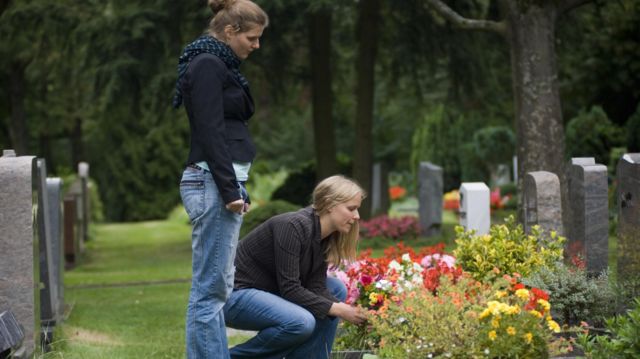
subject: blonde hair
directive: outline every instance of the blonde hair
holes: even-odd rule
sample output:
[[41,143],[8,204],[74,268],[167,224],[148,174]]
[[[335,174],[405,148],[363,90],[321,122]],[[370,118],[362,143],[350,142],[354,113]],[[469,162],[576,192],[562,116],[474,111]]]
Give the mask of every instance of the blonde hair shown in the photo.
[[256,4],[249,0],[208,0],[208,4],[214,15],[210,22],[208,31],[210,35],[223,35],[226,26],[231,26],[234,32],[246,32],[257,26],[267,27],[269,22],[268,15]]
[[[318,215],[321,216],[337,205],[347,202],[357,196],[363,199],[366,197],[366,192],[353,180],[340,175],[335,175],[322,180],[315,188],[312,195],[312,205]],[[357,220],[351,227],[350,231],[346,234],[336,233],[326,240],[329,241],[326,254],[327,260],[331,265],[336,266],[340,264],[343,260],[351,261],[355,260],[356,254],[357,242],[359,234],[359,224]]]

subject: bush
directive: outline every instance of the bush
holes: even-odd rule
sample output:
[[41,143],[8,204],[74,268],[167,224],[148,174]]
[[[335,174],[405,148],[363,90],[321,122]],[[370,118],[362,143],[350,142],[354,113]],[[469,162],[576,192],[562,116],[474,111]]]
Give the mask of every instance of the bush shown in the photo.
[[598,335],[592,336],[585,333],[579,335],[577,344],[583,349],[587,358],[636,358],[640,357],[640,298],[635,298],[635,309],[628,311],[627,315],[611,318],[606,321],[607,330],[610,335]]
[[280,200],[276,200],[260,206],[254,210],[249,211],[243,218],[243,223],[240,230],[240,238],[242,238],[259,225],[268,219],[276,215],[287,212],[295,211],[299,209],[299,207],[291,203]]
[[560,265],[553,270],[544,268],[523,281],[526,285],[537,287],[550,293],[550,301],[553,305],[552,314],[560,323],[571,326],[578,325],[583,321],[595,327],[603,327],[605,318],[615,314],[615,294],[608,281],[608,274],[604,273],[597,277],[588,277],[584,269]]
[[582,111],[575,117],[568,122],[566,129],[566,138],[567,154],[571,157],[595,157],[596,162],[607,165],[609,161],[609,153],[611,148],[623,145],[624,141],[624,134],[622,130],[611,122],[601,107],[595,106],[588,112]]
[[311,195],[316,183],[316,174],[314,166],[311,163],[298,170],[290,173],[282,185],[274,191],[271,197],[272,200],[281,200],[301,206],[308,206],[311,202]]
[[523,276],[528,276],[539,271],[544,268],[554,268],[562,258],[564,238],[559,236],[553,231],[547,235],[542,232],[538,226],[534,226],[530,235],[525,234],[522,226],[516,224],[514,216],[510,216],[505,220],[505,224],[492,226],[488,235],[476,236],[474,231],[466,231],[460,226],[456,227],[457,247],[452,253],[457,259],[457,264],[478,280],[489,280],[496,269],[505,274],[518,273]]
[[640,152],[640,105],[639,103],[635,112],[628,120],[626,124],[626,134],[627,132],[626,145],[629,152]]

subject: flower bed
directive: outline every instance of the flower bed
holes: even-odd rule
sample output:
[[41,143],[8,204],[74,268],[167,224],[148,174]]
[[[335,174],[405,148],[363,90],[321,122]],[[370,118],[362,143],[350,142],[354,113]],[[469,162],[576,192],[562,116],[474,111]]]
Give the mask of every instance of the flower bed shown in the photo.
[[[348,290],[347,303],[359,305],[369,311],[369,321],[362,327],[343,322],[336,343],[337,348],[367,350],[384,358],[487,357],[546,357],[568,351],[567,340],[553,335],[561,329],[551,315],[548,293],[540,289],[524,286],[518,274],[505,275],[514,266],[507,253],[519,253],[518,245],[534,251],[532,240],[522,242],[519,228],[512,228],[513,222],[508,221],[506,226],[496,227],[490,236],[497,237],[508,251],[496,258],[496,264],[504,266],[503,270],[494,266],[490,268],[468,258],[469,270],[481,271],[481,273],[466,272],[453,256],[443,252],[444,245],[424,248],[417,253],[401,243],[386,250],[383,258],[370,258],[370,252],[363,253],[355,263],[329,272],[344,282]],[[458,235],[467,243],[474,242],[480,245],[488,239],[483,236],[473,240],[472,235],[458,231]],[[541,258],[556,258],[559,252],[542,250]],[[519,269],[537,269],[533,265]],[[467,245],[466,249],[467,253],[474,245]]]

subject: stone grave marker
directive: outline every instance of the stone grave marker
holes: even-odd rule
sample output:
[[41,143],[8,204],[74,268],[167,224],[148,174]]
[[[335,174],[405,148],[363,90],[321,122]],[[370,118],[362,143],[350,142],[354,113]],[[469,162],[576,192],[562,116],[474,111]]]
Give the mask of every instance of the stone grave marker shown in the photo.
[[562,220],[562,212],[560,182],[558,176],[554,173],[543,171],[530,172],[525,175],[523,183],[523,199],[524,221],[524,229],[526,233],[531,233],[531,226],[538,225],[546,232],[555,231],[560,235],[564,235]]
[[50,210],[49,197],[47,191],[46,178],[47,174],[46,167],[46,163],[44,159],[38,158],[36,178],[38,198],[37,215],[37,223],[39,238],[40,297],[41,333],[43,343],[50,343],[53,334],[53,330],[56,320],[55,316],[58,296],[57,287],[54,283],[54,260],[52,250],[52,239],[50,217]]
[[569,226],[566,231],[568,239],[567,254],[572,257],[578,256],[585,261],[587,272],[592,275],[596,275],[607,269],[608,263],[608,195],[607,166],[596,164],[594,158],[572,158],[569,170],[569,201],[568,208],[570,209]]
[[11,352],[19,347],[24,338],[24,333],[20,325],[12,312],[10,310],[0,313],[0,358],[8,357],[12,354]]
[[489,233],[490,223],[490,191],[487,185],[481,182],[469,182],[467,183],[462,183],[460,189],[460,224],[467,230],[475,230],[477,235],[481,235]]
[[617,246],[618,259],[617,264],[617,270],[619,278],[638,278],[640,275],[640,153],[629,153],[622,156],[617,166],[617,179],[618,183],[617,194],[618,221],[617,232],[618,241]]
[[440,233],[442,222],[443,198],[443,171],[441,167],[428,162],[423,162],[419,163],[418,182],[419,218],[422,235],[429,237],[437,235]]
[[64,271],[64,246],[62,232],[63,226],[62,222],[63,218],[62,211],[62,180],[59,178],[47,178],[46,182],[48,197],[49,221],[51,228],[50,232],[51,238],[51,246],[53,269],[53,274],[52,278],[53,282],[52,286],[56,288],[57,297],[55,301],[56,305],[53,309],[56,322],[62,319],[64,312],[64,287],[63,283]]
[[19,358],[28,358],[33,355],[40,340],[40,293],[39,244],[37,214],[38,206],[37,159],[32,156],[24,156],[16,157],[14,152],[5,150],[0,158],[0,224],[0,306],[2,310],[10,309],[14,314],[17,321],[22,325],[25,339],[13,355]]

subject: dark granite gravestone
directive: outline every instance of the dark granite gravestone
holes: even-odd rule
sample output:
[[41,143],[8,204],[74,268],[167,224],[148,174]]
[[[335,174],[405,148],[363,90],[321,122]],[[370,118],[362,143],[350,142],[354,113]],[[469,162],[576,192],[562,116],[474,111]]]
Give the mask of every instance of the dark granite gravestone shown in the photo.
[[419,212],[420,228],[423,235],[428,237],[437,235],[440,233],[442,222],[443,198],[443,171],[441,167],[428,162],[421,162],[419,165],[418,178],[418,190]]
[[524,177],[523,186],[524,229],[526,233],[531,233],[531,226],[538,225],[545,231],[555,231],[560,235],[564,235],[562,223],[562,212],[560,183],[557,175],[553,173],[544,171],[528,172]]
[[24,333],[20,325],[11,311],[3,311],[0,315],[0,358],[8,358],[12,351],[20,346],[24,338]]
[[47,178],[47,188],[49,207],[49,222],[51,226],[50,234],[51,236],[51,249],[53,262],[53,285],[56,289],[57,295],[55,302],[57,304],[54,308],[54,316],[58,322],[63,316],[64,312],[64,287],[63,283],[64,265],[64,246],[62,232],[63,226],[62,222],[63,218],[62,211],[62,180],[59,178]]
[[573,158],[569,170],[569,201],[568,208],[570,209],[569,226],[566,230],[568,240],[566,253],[573,259],[579,258],[585,262],[587,272],[592,275],[596,275],[607,269],[608,263],[608,193],[607,170],[606,166],[597,164],[593,158]]
[[618,183],[617,196],[618,219],[617,234],[618,239],[617,246],[617,251],[618,255],[617,268],[619,278],[638,278],[640,275],[640,153],[630,153],[624,155],[617,164],[617,179]]
[[57,306],[57,297],[58,299],[57,287],[54,283],[54,260],[52,250],[52,241],[50,217],[50,206],[46,183],[46,163],[44,159],[38,158],[36,178],[38,189],[38,199],[37,214],[39,241],[39,249],[40,291],[41,338],[43,343],[50,343],[52,337],[56,319],[55,315]]
[[14,355],[19,358],[30,358],[36,350],[40,339],[40,292],[39,247],[38,226],[36,216],[38,208],[38,188],[36,175],[38,170],[36,157],[26,156],[15,157],[14,153],[5,150],[0,158],[0,227],[0,309],[11,309],[18,321],[23,327],[25,339]]

